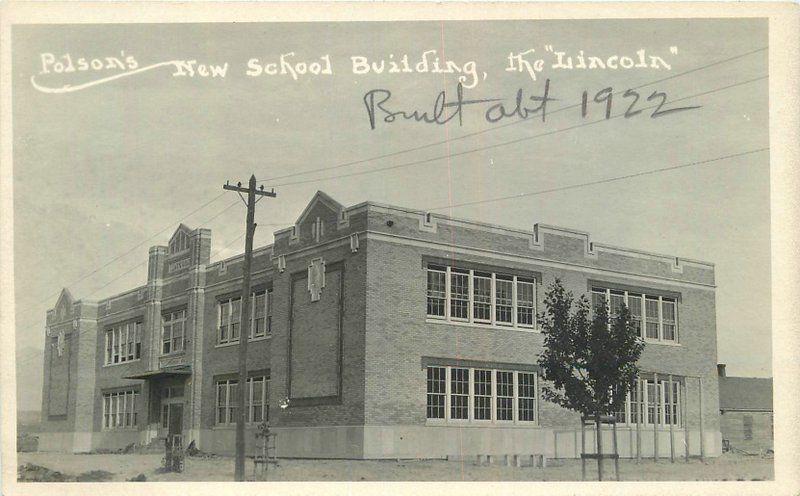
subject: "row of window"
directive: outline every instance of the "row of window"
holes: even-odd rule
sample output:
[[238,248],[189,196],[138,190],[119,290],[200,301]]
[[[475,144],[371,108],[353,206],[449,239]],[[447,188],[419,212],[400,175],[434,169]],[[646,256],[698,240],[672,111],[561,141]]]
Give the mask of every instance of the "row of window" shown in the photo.
[[429,366],[427,370],[427,392],[426,411],[428,420],[463,421],[530,422],[537,422],[537,377],[535,373],[505,370],[442,366]]
[[[108,365],[141,359],[142,322],[130,322],[120,324],[105,332],[105,355],[104,364]],[[218,302],[217,344],[238,343],[241,318],[241,297],[224,299]],[[162,344],[161,353],[165,355],[184,351],[186,336],[186,309],[168,311],[162,315]],[[250,339],[262,338],[271,333],[272,319],[272,289],[253,293],[251,303],[251,324]]]
[[[241,297],[232,297],[218,302],[217,344],[223,344],[237,343],[239,339],[241,319]],[[251,295],[251,325],[249,338],[254,339],[266,336],[271,333],[272,321],[273,291],[269,289],[264,291],[256,292]]]
[[677,342],[678,338],[677,325],[677,304],[675,298],[670,298],[620,290],[615,290],[607,288],[592,287],[592,302],[594,307],[599,307],[604,301],[607,306],[611,317],[616,317],[624,304],[629,308],[632,320],[638,332],[642,338],[652,341]]
[[470,270],[430,264],[427,269],[427,317],[490,325],[499,325],[531,328],[535,327],[536,305],[536,288],[534,279],[518,278],[517,276]]
[[[427,269],[427,317],[459,322],[527,328],[534,328],[536,316],[536,287],[534,279],[430,264]],[[672,298],[598,287],[592,287],[592,299],[594,307],[606,302],[612,317],[616,316],[623,304],[628,306],[635,326],[642,337],[649,341],[678,342],[677,317],[677,301]],[[140,359],[141,354],[141,322],[128,322],[105,332],[105,365]],[[239,342],[241,319],[241,297],[233,297],[218,301],[217,344],[233,344]],[[186,332],[186,309],[166,312],[162,317],[162,355],[184,351]],[[251,322],[250,339],[260,338],[272,333],[272,289],[253,293],[251,297]]]
[[622,410],[614,414],[618,423],[633,425],[639,423],[647,425],[681,425],[681,392],[680,383],[676,381],[647,379],[640,379],[635,387],[626,396],[625,404]]
[[[269,392],[269,378],[262,375],[247,378],[247,389],[245,401],[246,415],[246,422],[258,423],[269,419],[269,412],[268,400]],[[220,424],[232,424],[236,422],[236,416],[238,409],[238,398],[239,390],[237,378],[216,381],[216,414],[215,423]]]
[[[506,370],[443,366],[429,366],[427,370],[427,388],[426,411],[428,420],[510,422],[537,422],[538,380],[536,373]],[[641,379],[627,396],[623,409],[615,413],[618,423],[633,425],[681,425],[681,390],[679,381]],[[132,389],[103,393],[103,429],[134,428],[137,424],[136,402],[139,393]],[[245,402],[247,422],[258,423],[269,419],[269,379],[263,375],[248,378]],[[237,378],[216,381],[216,424],[232,424],[236,422],[239,389]],[[162,398],[183,397],[183,386],[162,389]]]
[[127,362],[140,359],[141,358],[142,338],[142,322],[127,322],[118,325],[110,329],[105,332],[105,354],[104,363],[107,365]]
[[136,401],[138,397],[139,393],[134,390],[126,390],[103,394],[103,408],[102,413],[103,425],[103,429],[119,429],[137,427],[137,422]]

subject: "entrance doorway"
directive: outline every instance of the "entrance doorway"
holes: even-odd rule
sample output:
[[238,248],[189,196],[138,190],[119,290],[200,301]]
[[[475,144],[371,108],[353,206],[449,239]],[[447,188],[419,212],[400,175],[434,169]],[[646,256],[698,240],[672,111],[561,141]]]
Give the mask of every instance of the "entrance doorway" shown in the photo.
[[182,416],[183,410],[183,403],[162,403],[161,418],[161,425],[164,437],[166,437],[170,446],[182,446],[182,432],[183,420]]

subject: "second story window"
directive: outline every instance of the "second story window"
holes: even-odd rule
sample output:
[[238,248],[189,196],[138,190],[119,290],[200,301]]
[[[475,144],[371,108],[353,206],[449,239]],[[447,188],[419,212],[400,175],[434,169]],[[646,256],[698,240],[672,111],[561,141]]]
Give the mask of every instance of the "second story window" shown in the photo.
[[[223,299],[218,302],[218,313],[217,344],[230,344],[239,342],[242,308],[240,296]],[[250,339],[264,338],[272,333],[272,318],[273,296],[272,288],[252,293],[250,310],[251,322],[249,335]]]
[[534,328],[536,323],[536,288],[534,279],[507,274],[501,274],[430,264],[427,268],[427,316],[433,319],[491,325],[527,328]]
[[272,321],[272,305],[273,295],[272,288],[268,290],[254,293],[252,304],[253,304],[252,310],[253,318],[250,334],[251,339],[256,338],[263,337],[271,333]]
[[218,344],[224,344],[238,342],[239,338],[239,330],[241,318],[241,298],[231,298],[220,301],[218,311],[219,316],[218,337]]
[[628,306],[634,326],[639,333],[645,340],[653,342],[669,342],[673,343],[678,341],[677,314],[677,302],[676,298],[598,287],[592,287],[592,304],[596,307],[605,301],[608,306],[611,318],[615,318],[624,304]]
[[446,273],[444,267],[434,266],[430,266],[427,272],[427,314],[432,316],[441,317],[445,317],[446,293]]
[[141,359],[142,327],[142,322],[126,322],[128,323],[119,324],[105,332],[105,344],[104,365],[110,365],[137,360]]
[[162,354],[167,354],[180,352],[184,350],[185,335],[186,313],[185,309],[166,313],[162,317],[162,324],[163,328],[162,335]]

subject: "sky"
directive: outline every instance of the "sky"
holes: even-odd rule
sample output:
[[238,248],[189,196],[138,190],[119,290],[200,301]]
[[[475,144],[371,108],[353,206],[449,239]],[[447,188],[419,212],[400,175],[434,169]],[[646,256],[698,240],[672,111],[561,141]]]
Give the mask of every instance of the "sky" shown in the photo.
[[[273,231],[292,224],[315,192],[321,189],[346,206],[369,200],[442,213],[525,230],[540,222],[589,232],[593,241],[716,263],[718,355],[730,375],[771,376],[769,152],[767,54],[766,20],[678,20],[176,24],[15,26],[13,33],[13,156],[16,334],[19,409],[39,409],[45,315],[64,286],[78,299],[100,299],[145,283],[148,246],[165,244],[179,223],[212,229],[212,260],[242,252],[244,210],[238,198],[222,191],[224,182],[246,181],[252,173],[279,194],[258,207],[256,246],[271,244]],[[479,81],[464,90],[464,100],[502,99],[510,114],[517,94],[542,96],[547,78],[550,82],[544,123],[540,112],[524,120],[514,115],[492,124],[484,117],[489,102],[463,106],[461,118],[435,125],[398,118],[387,124],[379,114],[372,130],[363,96],[373,89],[392,92],[384,107],[391,111],[432,109],[440,90],[453,102],[459,75],[427,72],[354,74],[351,57],[400,60],[406,53],[413,68],[426,50],[463,68],[474,61]],[[597,57],[635,56],[639,50],[661,57],[670,68],[554,69],[555,52]],[[134,57],[137,70],[164,61],[191,60],[228,67],[225,77],[175,76],[172,64],[71,91],[45,91],[99,80],[131,70],[127,57]],[[247,76],[251,58],[267,64],[290,52],[293,62],[331,62],[332,74]],[[754,151],[763,151],[627,179],[499,201],[493,199],[592,182]],[[118,58],[126,68],[57,72],[67,53],[77,70],[80,60]],[[546,61],[534,81],[526,71],[507,71],[508,55],[533,49],[525,59]],[[654,91],[666,93],[665,108],[700,107],[653,117]],[[611,119],[604,120],[606,100],[593,101],[597,91],[613,88]],[[621,93],[644,84],[630,118],[620,117],[634,100]],[[587,90],[587,117],[578,105]]]

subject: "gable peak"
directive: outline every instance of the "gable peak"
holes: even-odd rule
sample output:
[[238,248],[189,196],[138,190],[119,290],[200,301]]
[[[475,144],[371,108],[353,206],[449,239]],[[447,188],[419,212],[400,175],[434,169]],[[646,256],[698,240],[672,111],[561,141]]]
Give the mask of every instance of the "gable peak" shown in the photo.
[[338,214],[344,210],[344,206],[327,194],[322,191],[318,190],[312,198],[296,221],[295,225],[299,225],[303,223],[317,204],[323,204],[331,211],[338,215]]

